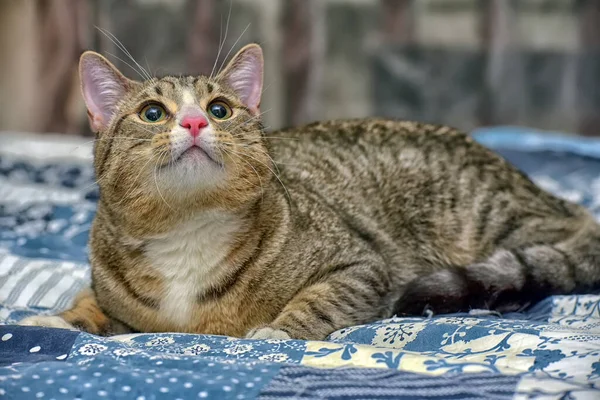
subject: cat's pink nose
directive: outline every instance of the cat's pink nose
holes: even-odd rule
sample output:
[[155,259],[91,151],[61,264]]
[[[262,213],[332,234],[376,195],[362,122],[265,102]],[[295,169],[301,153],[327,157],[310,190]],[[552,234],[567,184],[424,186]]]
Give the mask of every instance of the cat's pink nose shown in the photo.
[[199,136],[201,129],[207,126],[208,122],[206,118],[202,116],[195,116],[193,117],[186,117],[181,121],[180,125],[185,128],[189,130],[190,134],[195,138],[195,137]]

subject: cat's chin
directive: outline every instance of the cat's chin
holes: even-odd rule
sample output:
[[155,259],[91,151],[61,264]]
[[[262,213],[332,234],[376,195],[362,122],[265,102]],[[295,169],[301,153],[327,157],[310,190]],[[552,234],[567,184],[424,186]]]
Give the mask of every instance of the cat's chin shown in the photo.
[[170,190],[194,190],[200,188],[207,188],[214,187],[222,183],[226,176],[224,167],[212,158],[209,154],[199,147],[192,147],[183,153],[175,160],[157,171],[156,176],[157,184]]

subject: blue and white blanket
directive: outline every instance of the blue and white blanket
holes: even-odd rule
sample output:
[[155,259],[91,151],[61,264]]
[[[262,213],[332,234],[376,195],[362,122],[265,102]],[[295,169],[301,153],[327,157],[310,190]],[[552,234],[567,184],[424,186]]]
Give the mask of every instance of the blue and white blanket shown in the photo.
[[[195,399],[200,398],[233,399],[325,398],[336,399],[600,399],[600,295],[560,296],[547,299],[524,313],[499,316],[462,314],[420,318],[398,318],[340,330],[323,342],[236,339],[218,336],[175,334],[140,334],[103,338],[80,332],[10,325],[23,317],[38,313],[53,313],[67,307],[71,299],[89,281],[86,242],[97,196],[91,164],[91,144],[77,138],[2,134],[0,138],[0,323],[0,391],[0,398],[23,399]],[[501,153],[531,176],[541,186],[565,198],[582,203],[600,217],[600,141],[572,138],[506,128],[478,131],[476,138]]]

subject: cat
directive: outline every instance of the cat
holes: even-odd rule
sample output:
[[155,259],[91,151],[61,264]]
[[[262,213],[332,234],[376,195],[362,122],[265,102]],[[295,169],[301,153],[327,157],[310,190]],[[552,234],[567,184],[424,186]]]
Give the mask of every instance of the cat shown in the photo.
[[427,307],[438,313],[483,308],[507,311],[552,294],[586,292],[600,287],[600,227],[591,214],[582,207],[546,193],[503,158],[474,141],[470,136],[448,126],[375,118],[319,122],[267,134],[261,123],[260,103],[263,83],[263,59],[261,47],[253,43],[240,50],[218,75],[152,78],[142,82],[126,79],[104,56],[86,51],[80,58],[80,75],[91,128],[97,133],[93,161],[101,194],[90,235],[91,287],[81,293],[70,308],[56,316],[35,316],[20,323],[81,330],[104,336],[129,332],[187,332],[254,338],[321,340],[341,328],[399,315],[421,315]]

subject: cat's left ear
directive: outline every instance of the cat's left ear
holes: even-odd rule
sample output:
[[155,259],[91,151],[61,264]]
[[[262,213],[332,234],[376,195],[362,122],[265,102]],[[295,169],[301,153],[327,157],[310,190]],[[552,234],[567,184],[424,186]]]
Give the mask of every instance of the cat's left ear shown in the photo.
[[88,115],[91,129],[95,132],[99,132],[107,129],[112,118],[116,115],[118,103],[133,86],[134,82],[122,75],[115,66],[99,54],[91,51],[86,51],[80,56],[79,70],[83,97],[88,111]]
[[263,81],[263,55],[261,47],[256,44],[249,44],[241,49],[232,59],[224,70],[218,75],[218,79],[229,85],[236,93],[244,104],[253,114],[258,115],[262,93]]

